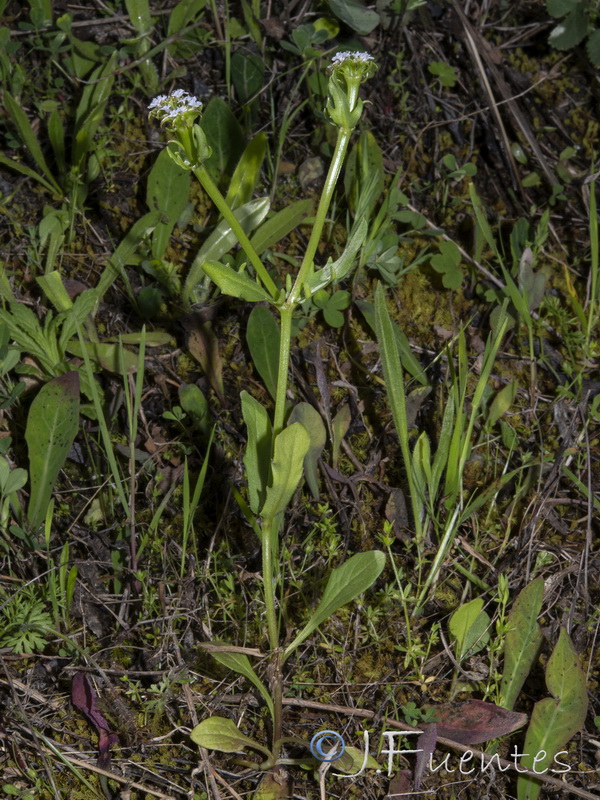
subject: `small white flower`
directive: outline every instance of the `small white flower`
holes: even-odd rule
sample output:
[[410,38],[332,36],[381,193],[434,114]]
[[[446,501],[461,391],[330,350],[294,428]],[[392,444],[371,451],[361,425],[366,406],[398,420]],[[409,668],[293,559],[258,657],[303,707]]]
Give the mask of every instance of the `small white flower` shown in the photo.
[[334,54],[330,67],[340,67],[345,61],[360,62],[367,64],[374,61],[374,57],[367,52],[349,51],[344,51]]
[[186,116],[198,113],[204,104],[194,96],[182,89],[177,89],[169,95],[159,95],[151,101],[148,107],[151,111],[151,115],[155,116],[162,121],[176,121],[180,118],[184,120]]

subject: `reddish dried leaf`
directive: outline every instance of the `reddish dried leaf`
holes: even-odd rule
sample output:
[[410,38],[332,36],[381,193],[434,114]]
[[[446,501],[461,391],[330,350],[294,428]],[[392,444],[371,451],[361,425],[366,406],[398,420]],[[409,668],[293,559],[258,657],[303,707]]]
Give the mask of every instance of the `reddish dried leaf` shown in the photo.
[[466,745],[476,745],[509,734],[521,727],[527,722],[527,714],[513,712],[494,704],[478,700],[472,700],[464,703],[450,703],[435,707],[436,712],[437,734]]
[[423,726],[423,733],[418,737],[417,742],[416,749],[421,751],[416,754],[416,760],[414,774],[414,792],[418,791],[426,767],[435,750],[437,738],[437,725],[435,723]]
[[110,763],[110,747],[118,741],[118,736],[110,731],[110,727],[107,721],[98,708],[96,694],[88,677],[83,673],[76,673],[73,677],[71,699],[73,706],[82,712],[91,724],[96,728],[99,738],[98,747],[99,751],[98,766],[106,769]]

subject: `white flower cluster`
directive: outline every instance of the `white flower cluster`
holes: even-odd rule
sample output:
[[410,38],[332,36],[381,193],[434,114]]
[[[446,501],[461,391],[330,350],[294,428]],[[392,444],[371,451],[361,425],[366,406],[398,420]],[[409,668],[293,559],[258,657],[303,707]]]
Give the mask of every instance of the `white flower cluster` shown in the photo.
[[367,64],[374,61],[374,57],[365,52],[351,51],[343,51],[335,54],[332,58],[330,67],[338,67],[347,61],[360,62]]
[[194,112],[199,112],[202,107],[203,103],[194,96],[182,89],[178,89],[169,95],[160,95],[153,99],[148,107],[152,113],[159,117],[162,121],[169,120],[175,120],[181,116]]

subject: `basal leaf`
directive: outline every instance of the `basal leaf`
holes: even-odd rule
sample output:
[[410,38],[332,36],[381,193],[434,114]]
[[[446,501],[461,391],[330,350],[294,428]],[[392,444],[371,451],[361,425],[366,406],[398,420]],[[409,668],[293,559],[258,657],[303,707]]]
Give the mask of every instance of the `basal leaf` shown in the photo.
[[29,456],[30,496],[28,510],[28,519],[33,529],[37,528],[44,520],[53,489],[59,473],[65,462],[78,430],[80,397],[79,388],[79,374],[73,371],[52,380],[41,389],[33,401],[29,411],[25,435]]
[[506,634],[504,652],[504,666],[500,689],[501,704],[507,708],[513,708],[519,693],[530,671],[542,641],[542,634],[537,618],[541,610],[544,594],[544,580],[541,575],[522,590],[514,603],[507,620],[508,630]]
[[232,720],[216,716],[207,718],[193,729],[190,735],[193,742],[201,747],[217,750],[221,752],[230,753],[240,752],[249,747],[270,756],[270,752],[267,748],[240,732]]
[[[585,675],[581,667],[576,653],[565,629],[561,629],[558,642],[548,661],[546,668],[546,683],[554,698],[546,698],[535,704],[523,749],[525,754],[521,760],[522,766],[541,772],[548,768],[554,758],[574,734],[584,726],[588,703]],[[517,800],[537,800],[541,786],[538,780],[525,776],[520,776],[517,783]]]
[[236,167],[225,199],[229,207],[233,210],[250,201],[259,179],[261,167],[266,153],[266,134],[262,132],[255,135],[246,148]]

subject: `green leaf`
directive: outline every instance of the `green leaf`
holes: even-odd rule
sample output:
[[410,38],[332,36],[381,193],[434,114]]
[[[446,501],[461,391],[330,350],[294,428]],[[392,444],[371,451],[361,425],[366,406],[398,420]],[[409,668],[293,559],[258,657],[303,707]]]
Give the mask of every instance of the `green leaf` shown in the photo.
[[600,66],[600,29],[595,29],[590,35],[586,43],[586,51],[591,63],[595,66]]
[[[527,732],[523,749],[525,754],[520,761],[521,765],[540,772],[548,768],[556,755],[564,746],[584,725],[587,711],[588,701],[585,674],[581,668],[577,655],[565,629],[561,629],[558,642],[546,665],[546,684],[553,697],[544,699],[535,704]],[[520,776],[517,783],[517,800],[537,800],[541,786],[538,780],[525,776]],[[543,750],[545,754],[544,758],[539,757]]]
[[182,408],[191,418],[195,425],[202,429],[205,428],[208,418],[208,403],[204,394],[196,384],[187,384],[179,387],[178,392],[179,400]]
[[348,273],[352,267],[356,256],[366,237],[368,230],[368,224],[365,219],[361,219],[356,227],[347,243],[343,253],[337,261],[326,264],[323,268],[309,277],[306,283],[311,295],[331,284],[339,283]]
[[223,174],[231,175],[244,150],[244,136],[240,126],[229,107],[222,99],[215,97],[209,102],[204,111],[200,125],[212,150],[212,155],[204,164],[214,180],[219,181]]
[[582,0],[546,0],[547,11],[553,18],[559,18],[575,10]]
[[449,629],[456,642],[456,656],[459,663],[468,655],[472,655],[485,647],[490,637],[489,631],[490,619],[487,613],[482,611],[483,603],[482,598],[477,598],[465,604],[452,614],[449,621]]
[[53,489],[59,473],[65,462],[78,430],[80,397],[79,392],[79,374],[73,371],[59,377],[44,385],[33,401],[29,411],[25,435],[29,457],[30,493],[28,512],[28,519],[34,530],[44,521]]
[[303,462],[310,446],[310,437],[302,425],[298,423],[294,423],[282,431],[275,439],[273,460],[271,466],[271,473],[272,481],[266,492],[266,501],[262,511],[262,517],[266,520],[274,519],[277,515],[285,511],[299,483],[302,474]]
[[265,385],[272,397],[276,398],[280,335],[279,325],[268,308],[261,306],[255,306],[249,316],[247,325],[246,338],[254,366],[263,380]]
[[231,653],[219,651],[212,651],[211,654],[215,660],[232,670],[246,677],[256,688],[264,699],[272,718],[274,715],[274,708],[273,701],[268,690],[256,673],[249,659],[245,654],[239,653]]
[[248,440],[245,455],[243,459],[248,482],[248,493],[250,508],[257,515],[265,502],[267,487],[270,475],[272,438],[272,427],[267,411],[258,401],[245,391],[241,391],[242,412],[248,433]]
[[340,450],[342,441],[348,430],[351,420],[350,407],[345,403],[338,411],[333,419],[331,424],[332,444],[332,462],[334,469],[337,469]]
[[[185,282],[182,295],[184,302],[188,302],[192,293],[203,277],[203,263],[207,261],[217,261],[237,244],[237,238],[227,221],[223,219],[219,223],[209,237],[205,241],[195,257]],[[234,215],[246,234],[248,234],[259,225],[268,213],[270,205],[269,198],[265,197],[250,201],[235,209]]]
[[500,704],[509,710],[513,708],[519,693],[531,669],[540,647],[543,637],[537,618],[541,610],[544,594],[544,580],[541,575],[522,590],[514,603],[507,620],[508,630],[506,634],[504,650],[504,664],[500,690]]
[[307,624],[288,647],[284,651],[283,660],[286,660],[303,641],[326,620],[334,614],[337,610],[353,600],[372,585],[377,579],[385,566],[386,556],[382,551],[368,551],[368,552],[356,554],[339,567],[333,570],[320,603]]
[[240,752],[249,747],[263,753],[268,756],[272,755],[268,749],[254,740],[240,732],[232,720],[216,716],[205,720],[195,727],[190,734],[192,741],[200,747],[217,750],[226,753]]
[[162,258],[168,245],[170,237],[177,221],[187,205],[189,196],[191,181],[191,173],[178,165],[169,155],[166,149],[162,149],[148,176],[146,196],[146,203],[151,210],[156,209],[161,213],[160,221],[152,233],[152,258]]
[[59,272],[55,270],[44,275],[37,276],[36,280],[42,289],[45,295],[57,311],[62,312],[71,308],[73,303],[67,291],[64,286]]
[[231,77],[240,103],[244,105],[254,98],[253,97],[259,93],[263,85],[265,70],[265,64],[263,59],[254,53],[245,54],[238,50],[233,55],[231,59]]
[[514,380],[499,391],[492,402],[490,406],[486,423],[489,429],[506,413],[513,403],[518,391],[518,382]]
[[225,200],[228,206],[233,210],[251,200],[259,180],[261,167],[266,153],[266,134],[261,132],[255,135],[247,146],[236,167],[229,186]]
[[327,0],[332,13],[360,35],[369,35],[380,22],[379,14],[371,10],[366,8],[360,0]]
[[232,268],[217,261],[207,261],[202,264],[202,269],[207,276],[216,284],[223,293],[235,297],[251,302],[271,301],[270,295],[255,281],[248,277],[245,273],[237,272]]
[[550,33],[548,41],[551,46],[559,50],[565,50],[573,48],[581,42],[587,34],[589,17],[584,3],[579,3]]
[[38,182],[48,190],[55,195],[61,196],[64,194],[57,185],[54,180],[51,182],[34,170],[23,164],[0,154],[0,165],[3,165]]
[[448,241],[441,241],[438,246],[440,253],[431,257],[431,264],[436,271],[442,275],[442,282],[445,287],[451,289],[458,289],[462,283],[464,275],[460,266],[461,260],[461,254],[458,248],[454,242]]
[[83,160],[92,148],[95,135],[102,120],[103,115],[115,78],[115,71],[118,55],[115,50],[107,60],[91,73],[88,84],[84,88],[75,116],[76,129],[72,151],[72,164],[77,167],[81,167]]
[[344,180],[344,188],[352,214],[356,217],[369,220],[384,188],[384,177],[383,154],[375,138],[371,132],[365,130],[360,136],[355,146],[349,154],[346,165]]
[[[86,341],[85,345],[89,358],[102,366],[102,368],[115,374],[121,374],[123,367],[129,375],[137,370],[137,355],[131,351],[126,349],[121,344],[114,344],[91,342]],[[66,346],[66,350],[70,353],[81,358],[83,354],[81,343],[74,338]]]
[[[395,322],[391,320],[392,327],[403,368],[419,381],[423,386],[429,386],[429,381],[423,368],[417,358],[413,355],[410,344],[407,337]],[[355,304],[359,309],[370,327],[375,333],[376,329],[376,323],[374,305],[366,301],[356,300]]]
[[313,208],[313,201],[309,199],[302,199],[294,202],[277,212],[256,230],[250,241],[255,250],[259,255],[265,250],[278,242],[306,220]]
[[136,221],[130,230],[122,240],[109,260],[101,276],[97,286],[98,297],[102,298],[108,289],[119,275],[124,271],[124,267],[128,264],[144,237],[148,235],[160,221],[160,211],[151,211]]
[[311,404],[303,402],[295,406],[289,417],[289,425],[298,422],[304,427],[310,438],[310,445],[304,460],[304,474],[312,495],[316,501],[319,497],[318,470],[318,460],[325,446],[326,440],[326,430],[321,416]]
[[[7,112],[18,130],[20,136],[36,164],[44,176],[47,182],[55,193],[62,194],[61,190],[53,175],[44,157],[39,141],[27,116],[21,107],[9,92],[5,88],[4,93],[4,104]],[[15,162],[3,157],[1,162],[7,165],[11,165]]]

